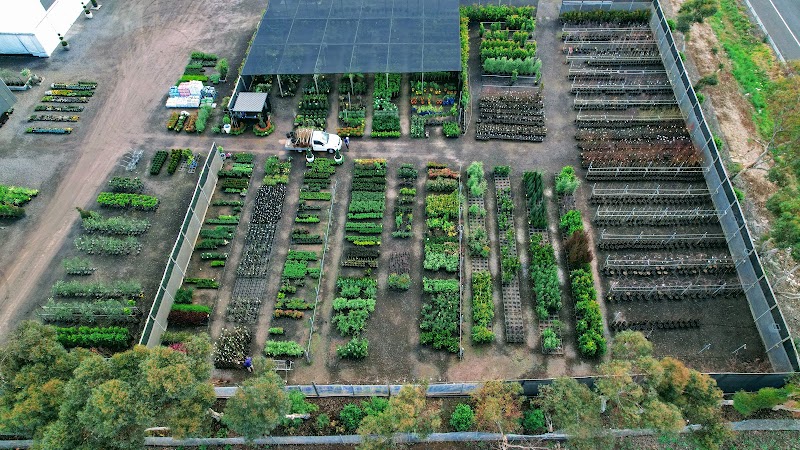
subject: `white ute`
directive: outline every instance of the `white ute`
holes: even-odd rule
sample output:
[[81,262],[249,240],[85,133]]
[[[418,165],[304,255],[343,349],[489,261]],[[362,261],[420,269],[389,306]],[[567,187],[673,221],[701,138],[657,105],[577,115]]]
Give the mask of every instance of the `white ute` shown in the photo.
[[314,130],[307,128],[299,128],[298,130],[288,133],[285,148],[287,150],[302,152],[310,149],[316,152],[324,151],[332,154],[341,149],[342,145],[342,140],[338,135],[322,131]]

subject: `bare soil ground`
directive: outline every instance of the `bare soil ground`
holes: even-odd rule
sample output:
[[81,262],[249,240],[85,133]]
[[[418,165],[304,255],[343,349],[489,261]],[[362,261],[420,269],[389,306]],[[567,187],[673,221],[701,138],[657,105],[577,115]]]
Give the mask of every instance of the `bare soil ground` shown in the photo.
[[[268,155],[281,154],[286,132],[290,130],[296,98],[275,99],[273,119],[278,129],[271,137],[258,138],[250,132],[237,136],[172,134],[162,129],[169,114],[162,106],[167,88],[179,75],[190,51],[196,49],[228,56],[233,69],[238,66],[263,6],[245,2],[225,3],[179,0],[168,5],[109,4],[88,24],[78,23],[69,37],[74,51],[56,54],[48,61],[12,60],[18,66],[29,65],[49,81],[91,78],[101,83],[76,133],[67,137],[24,135],[17,115],[0,131],[0,182],[25,185],[43,190],[28,208],[28,217],[1,230],[4,251],[0,258],[0,333],[4,333],[38,303],[53,281],[48,271],[61,248],[68,248],[75,221],[74,206],[91,205],[97,192],[128,148],[178,148],[207,149],[215,138],[228,151],[250,151],[257,155],[255,172],[243,217],[252,209],[253,192],[260,184],[262,162]],[[310,366],[300,363],[288,382],[400,382],[414,380],[452,381],[590,374],[596,361],[579,359],[575,347],[572,299],[566,298],[561,317],[568,327],[564,337],[566,356],[541,356],[530,290],[521,292],[529,338],[525,345],[497,344],[473,349],[466,338],[467,356],[462,362],[456,356],[418,346],[418,325],[421,302],[421,275],[424,196],[419,195],[414,225],[415,237],[409,240],[386,239],[378,275],[383,295],[367,327],[371,356],[364,362],[346,362],[335,357],[335,345],[342,342],[330,325],[331,306],[328,300],[321,307]],[[407,162],[422,170],[428,161],[440,161],[458,167],[480,159],[488,170],[495,165],[510,165],[517,212],[517,242],[525,261],[527,240],[520,178],[525,170],[542,170],[551,176],[566,164],[580,165],[573,138],[575,130],[565,66],[556,46],[557,5],[552,1],[539,10],[537,34],[543,59],[548,137],[543,144],[474,140],[474,126],[459,140],[444,140],[437,129],[428,140],[396,139],[353,139],[347,158],[379,157],[388,159],[390,188],[394,184],[397,166]],[[264,300],[254,353],[261,349],[288,243],[299,187],[301,158],[296,159],[273,254],[270,284]],[[346,164],[335,174],[340,183],[335,199],[328,266],[323,281],[323,299],[333,299],[351,176]],[[414,287],[404,294],[387,292],[384,286],[388,266],[385,255],[401,249],[412,252]],[[220,272],[224,287],[218,292],[203,293],[201,301],[216,304],[211,330],[216,335],[235,272],[233,264]],[[478,60],[471,63],[474,120],[480,84]],[[41,92],[29,90],[17,110],[30,111]],[[741,331],[730,326],[708,338],[721,343]],[[587,218],[588,185],[578,192],[578,203]],[[241,224],[232,252],[239,252],[246,222]],[[492,196],[487,196],[488,225],[494,222]],[[670,344],[656,344],[659,354],[674,354]],[[494,328],[502,328],[502,309],[497,304]],[[179,24],[168,20],[177,9],[185,13]],[[556,206],[551,204],[551,225],[555,233]],[[392,218],[392,201],[387,201],[387,217]],[[157,265],[158,278],[166,259]],[[729,350],[713,348],[720,356]],[[478,46],[472,45],[473,59]]]
[[[10,57],[0,59],[2,65],[17,69],[28,67],[46,79],[42,85],[18,95],[17,112],[0,131],[0,182],[40,188],[41,194],[27,209],[28,217],[18,222],[3,224],[0,233],[3,249],[0,259],[0,336],[5,335],[40,299],[36,288],[49,285],[42,277],[69,234],[76,217],[74,207],[92,205],[97,191],[116,167],[121,156],[133,148],[154,149],[175,147],[205,149],[210,147],[211,137],[166,136],[162,131],[166,117],[162,103],[167,89],[179,77],[191,51],[197,49],[231,55],[231,67],[237,67],[263,5],[237,0],[223,4],[208,1],[183,0],[169,3],[109,2],[90,20],[78,20],[66,36],[73,50],[67,52],[57,50],[50,59]],[[25,119],[50,82],[76,81],[89,78],[100,84],[72,136],[24,135]],[[175,11],[181,11],[181,20],[175,20]]]

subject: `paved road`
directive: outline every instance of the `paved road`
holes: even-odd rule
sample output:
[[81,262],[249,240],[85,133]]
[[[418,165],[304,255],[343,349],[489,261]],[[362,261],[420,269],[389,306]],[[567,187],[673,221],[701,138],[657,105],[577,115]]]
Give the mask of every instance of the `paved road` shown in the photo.
[[796,0],[748,0],[781,53],[786,60],[800,59],[800,1]]

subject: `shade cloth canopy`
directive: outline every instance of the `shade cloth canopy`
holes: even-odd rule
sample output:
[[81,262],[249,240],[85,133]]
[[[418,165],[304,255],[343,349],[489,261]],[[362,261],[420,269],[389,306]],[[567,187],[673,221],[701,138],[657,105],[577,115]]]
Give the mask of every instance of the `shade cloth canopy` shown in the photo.
[[258,28],[245,62],[242,75],[352,73],[404,73],[446,71],[460,71],[459,0],[271,0]]

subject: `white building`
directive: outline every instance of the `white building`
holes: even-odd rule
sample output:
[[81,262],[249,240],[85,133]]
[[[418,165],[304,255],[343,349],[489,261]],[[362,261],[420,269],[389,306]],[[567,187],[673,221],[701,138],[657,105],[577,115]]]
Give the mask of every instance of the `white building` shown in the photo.
[[[0,54],[28,54],[41,57],[49,57],[59,45],[58,33],[65,35],[73,23],[82,13],[81,0],[2,0],[0,19]],[[91,0],[83,0],[89,5]]]

